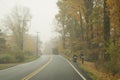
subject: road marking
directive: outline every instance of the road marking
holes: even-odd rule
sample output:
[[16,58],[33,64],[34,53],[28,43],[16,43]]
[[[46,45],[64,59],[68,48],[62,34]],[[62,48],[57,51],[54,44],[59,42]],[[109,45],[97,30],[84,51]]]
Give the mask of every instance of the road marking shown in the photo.
[[72,63],[65,58],[61,56],[61,57],[67,61],[78,74],[83,80],[87,80],[77,69],[72,65],[74,64],[70,64]]
[[20,80],[29,80],[30,79],[40,72],[46,67],[49,65],[52,60],[52,56],[51,54],[49,61],[41,67],[36,70],[33,72],[29,74],[22,79]]

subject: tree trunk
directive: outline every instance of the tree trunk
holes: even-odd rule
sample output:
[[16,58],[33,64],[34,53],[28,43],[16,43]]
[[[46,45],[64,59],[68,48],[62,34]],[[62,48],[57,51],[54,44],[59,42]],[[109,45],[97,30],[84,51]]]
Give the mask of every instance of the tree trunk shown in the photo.
[[108,0],[104,0],[104,35],[105,47],[108,47],[109,45],[110,33],[110,22],[109,13],[106,2]]

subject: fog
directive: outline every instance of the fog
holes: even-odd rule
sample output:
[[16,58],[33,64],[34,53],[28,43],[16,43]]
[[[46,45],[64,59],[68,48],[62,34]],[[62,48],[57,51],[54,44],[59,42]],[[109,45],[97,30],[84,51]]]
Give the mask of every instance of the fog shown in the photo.
[[0,0],[0,19],[3,19],[5,15],[9,14],[14,6],[18,5],[22,6],[26,6],[26,7],[30,8],[30,9],[32,16],[30,28],[28,32],[30,34],[34,36],[36,36],[36,33],[39,32],[39,37],[42,42],[46,42],[50,40],[51,38],[51,37],[55,36],[54,31],[54,20],[55,18],[54,17],[56,13],[57,15],[58,9],[56,4],[57,0],[48,0],[50,1],[46,0]]

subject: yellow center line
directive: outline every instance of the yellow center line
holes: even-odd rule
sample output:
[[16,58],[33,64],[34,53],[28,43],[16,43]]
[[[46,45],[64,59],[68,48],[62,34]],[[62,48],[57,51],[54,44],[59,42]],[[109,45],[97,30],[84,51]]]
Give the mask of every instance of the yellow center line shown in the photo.
[[49,65],[52,60],[52,56],[51,54],[49,61],[41,67],[36,70],[33,72],[29,74],[22,79],[20,80],[29,80],[30,79],[40,72],[46,67]]

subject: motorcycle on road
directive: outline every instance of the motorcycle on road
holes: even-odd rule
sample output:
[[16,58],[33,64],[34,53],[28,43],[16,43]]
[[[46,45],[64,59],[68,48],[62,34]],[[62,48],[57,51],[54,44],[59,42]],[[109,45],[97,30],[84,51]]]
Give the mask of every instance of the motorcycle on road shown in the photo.
[[77,62],[77,55],[73,55],[73,62]]

